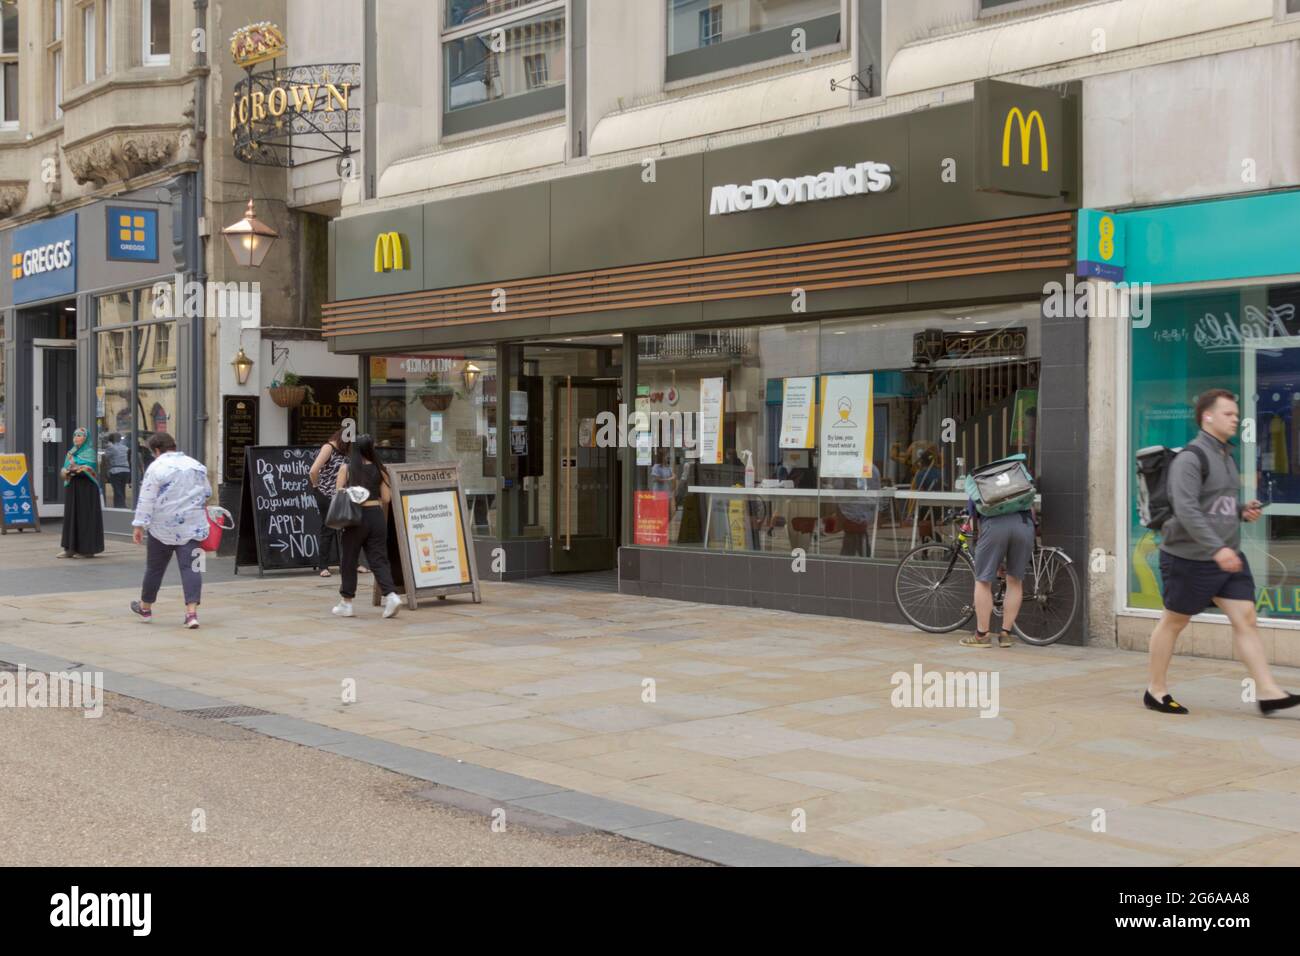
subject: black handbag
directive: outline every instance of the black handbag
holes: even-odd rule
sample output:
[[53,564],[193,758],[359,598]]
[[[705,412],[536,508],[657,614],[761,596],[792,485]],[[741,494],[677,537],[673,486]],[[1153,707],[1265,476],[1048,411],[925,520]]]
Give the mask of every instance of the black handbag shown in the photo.
[[360,525],[362,520],[362,507],[354,502],[345,490],[339,490],[331,499],[325,522],[326,527],[337,530],[341,530]]

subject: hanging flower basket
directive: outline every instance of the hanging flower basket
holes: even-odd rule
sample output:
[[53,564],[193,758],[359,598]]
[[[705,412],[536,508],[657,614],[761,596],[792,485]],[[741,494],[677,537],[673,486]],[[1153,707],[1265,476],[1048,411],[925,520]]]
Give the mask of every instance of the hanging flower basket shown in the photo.
[[267,388],[272,400],[278,406],[284,408],[295,408],[303,404],[307,395],[307,386],[295,386],[281,385]]
[[428,410],[432,412],[438,412],[445,411],[450,405],[454,396],[451,391],[439,394],[425,394],[420,396],[420,400],[423,406]]

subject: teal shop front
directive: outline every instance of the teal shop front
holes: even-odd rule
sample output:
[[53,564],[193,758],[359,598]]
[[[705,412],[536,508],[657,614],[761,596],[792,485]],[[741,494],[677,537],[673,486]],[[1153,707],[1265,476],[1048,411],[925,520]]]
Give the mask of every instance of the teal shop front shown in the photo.
[[1300,622],[1300,315],[1300,192],[1286,192],[1111,214],[1081,211],[1079,222],[1079,261],[1099,262],[1103,221],[1110,220],[1123,280],[1131,285],[1150,283],[1150,311],[1133,317],[1124,336],[1127,351],[1125,401],[1121,417],[1121,461],[1125,476],[1121,509],[1124,586],[1120,610],[1157,611],[1162,607],[1157,536],[1137,522],[1133,456],[1137,449],[1151,445],[1182,446],[1197,432],[1192,413],[1196,395],[1210,388],[1226,388],[1239,395],[1242,423],[1233,451],[1243,478],[1242,500],[1257,498],[1267,504],[1261,521],[1243,526],[1243,549],[1257,583],[1257,613],[1265,620]]

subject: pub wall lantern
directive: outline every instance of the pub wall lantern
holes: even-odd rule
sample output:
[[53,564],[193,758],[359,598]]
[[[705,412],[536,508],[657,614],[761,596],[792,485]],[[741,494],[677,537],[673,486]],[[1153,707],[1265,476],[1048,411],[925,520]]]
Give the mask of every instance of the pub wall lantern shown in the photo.
[[222,230],[222,234],[225,238],[237,263],[242,266],[256,268],[261,266],[279,233],[270,226],[258,220],[255,213],[253,200],[250,198],[243,218]]
[[241,345],[237,354],[231,363],[236,372],[238,384],[242,386],[246,385],[253,366],[254,362],[245,352]]

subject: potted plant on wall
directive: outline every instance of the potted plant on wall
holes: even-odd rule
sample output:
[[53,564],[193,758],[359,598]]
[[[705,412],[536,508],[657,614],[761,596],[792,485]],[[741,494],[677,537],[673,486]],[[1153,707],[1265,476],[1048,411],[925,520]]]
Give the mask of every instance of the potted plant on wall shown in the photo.
[[276,405],[283,408],[296,408],[309,399],[314,402],[314,394],[311,386],[303,384],[299,375],[291,372],[285,372],[279,379],[272,382],[268,389],[269,394]]
[[446,411],[454,398],[463,398],[463,395],[450,385],[439,382],[436,376],[430,375],[426,379],[422,386],[415,391],[409,403],[419,400],[426,409],[432,412]]

